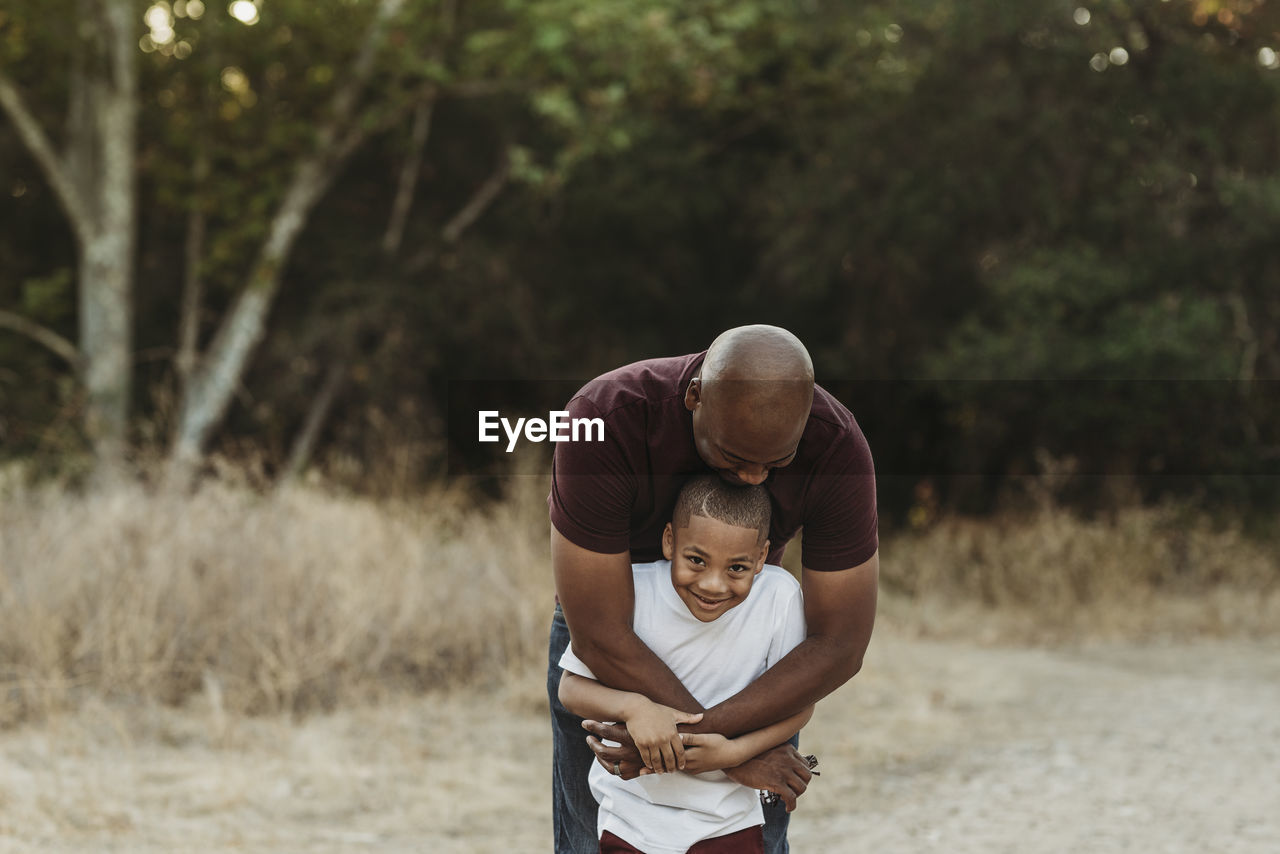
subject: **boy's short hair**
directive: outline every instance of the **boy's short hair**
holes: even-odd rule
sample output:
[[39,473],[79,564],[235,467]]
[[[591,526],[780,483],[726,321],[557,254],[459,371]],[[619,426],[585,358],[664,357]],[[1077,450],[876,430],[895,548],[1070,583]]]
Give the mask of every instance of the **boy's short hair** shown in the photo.
[[771,503],[766,491],[762,485],[731,485],[717,475],[703,475],[691,479],[684,484],[678,496],[673,513],[673,528],[688,527],[692,515],[699,515],[739,527],[756,529],[758,533],[757,544],[763,544],[768,536],[771,517]]

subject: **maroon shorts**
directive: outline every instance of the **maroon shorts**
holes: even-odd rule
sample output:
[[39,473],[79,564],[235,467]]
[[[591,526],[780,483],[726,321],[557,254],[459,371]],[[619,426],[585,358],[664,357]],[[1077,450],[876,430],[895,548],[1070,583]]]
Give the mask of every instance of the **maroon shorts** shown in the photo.
[[[701,840],[688,850],[688,854],[764,854],[762,826],[755,826],[728,835]],[[640,850],[606,830],[600,840],[600,854],[641,854]]]

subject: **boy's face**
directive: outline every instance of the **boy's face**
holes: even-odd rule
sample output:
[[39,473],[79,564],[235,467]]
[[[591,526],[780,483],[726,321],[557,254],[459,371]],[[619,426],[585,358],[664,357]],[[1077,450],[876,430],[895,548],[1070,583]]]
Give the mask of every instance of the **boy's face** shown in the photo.
[[703,516],[692,515],[687,527],[676,529],[669,523],[663,532],[663,555],[672,562],[671,572],[674,589],[692,614],[703,622],[713,621],[745,600],[751,589],[755,576],[762,571],[769,542],[757,546],[759,532],[755,529],[739,527]]

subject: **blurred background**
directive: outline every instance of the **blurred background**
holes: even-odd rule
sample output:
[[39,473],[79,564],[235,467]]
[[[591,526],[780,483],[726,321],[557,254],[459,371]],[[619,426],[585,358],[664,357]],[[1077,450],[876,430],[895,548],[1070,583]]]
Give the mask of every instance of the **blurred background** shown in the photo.
[[[7,0],[0,9],[0,477],[10,521],[96,498],[83,489],[104,475],[132,495],[120,512],[156,499],[158,483],[239,489],[246,515],[291,482],[356,502],[399,502],[436,521],[448,515],[424,496],[449,495],[451,514],[510,497],[512,476],[546,476],[546,445],[533,460],[497,470],[475,441],[473,396],[500,392],[504,415],[559,409],[577,384],[626,361],[702,350],[721,329],[754,321],[788,327],[807,342],[821,381],[852,409],[876,454],[885,541],[907,551],[932,536],[933,569],[907,559],[886,563],[886,586],[912,595],[951,580],[987,602],[1087,600],[1122,575],[1150,587],[1244,578],[1274,589],[1279,572],[1266,554],[1280,500],[1280,4],[1263,0],[905,0],[857,5],[826,0]],[[1092,556],[1076,554],[1088,536],[1062,534],[1066,557],[1009,559],[1005,570],[984,546],[955,547],[956,537],[1054,539],[1036,526],[1049,514],[1102,536]],[[530,573],[542,574],[541,485],[529,492]],[[41,542],[94,529],[88,505],[52,522]],[[15,520],[8,563],[17,567],[22,547]],[[105,538],[129,527],[102,521]]]
[[215,454],[252,467],[268,482],[313,468],[359,492],[407,491],[468,469],[475,417],[449,419],[451,384],[501,380],[509,409],[532,415],[563,404],[564,389],[630,360],[702,350],[723,328],[767,321],[793,329],[813,351],[819,378],[855,412],[875,451],[887,522],[904,521],[914,507],[990,512],[1019,477],[1077,475],[1065,497],[1085,508],[1174,496],[1248,510],[1280,501],[1280,240],[1280,5],[1253,0],[1086,3],[912,0],[890,4],[757,0],[594,2],[590,0],[278,0],[159,3],[8,0],[0,14],[0,454],[40,474],[81,473],[100,464],[172,461],[199,470]]

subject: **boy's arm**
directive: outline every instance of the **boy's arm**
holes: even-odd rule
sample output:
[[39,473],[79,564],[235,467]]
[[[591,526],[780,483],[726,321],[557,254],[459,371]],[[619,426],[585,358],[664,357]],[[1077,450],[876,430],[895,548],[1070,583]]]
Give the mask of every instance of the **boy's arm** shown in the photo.
[[731,739],[715,733],[682,733],[681,737],[685,748],[686,771],[691,773],[732,768],[742,764],[767,751],[786,742],[800,731],[811,719],[815,706],[811,705],[796,714],[782,721]]
[[745,762],[769,749],[785,743],[799,732],[811,719],[816,706],[811,704],[800,712],[781,722],[747,733],[732,740],[739,758],[735,765]]
[[559,699],[566,709],[580,717],[596,720],[626,721],[635,709],[636,701],[645,699],[642,695],[610,688],[595,680],[566,671],[562,675],[559,687]]
[[642,773],[682,770],[685,766],[684,753],[676,725],[683,723],[695,723],[701,719],[701,713],[689,714],[652,702],[640,694],[612,689],[595,680],[564,671],[559,687],[559,699],[566,709],[584,718],[624,721],[645,765]]

